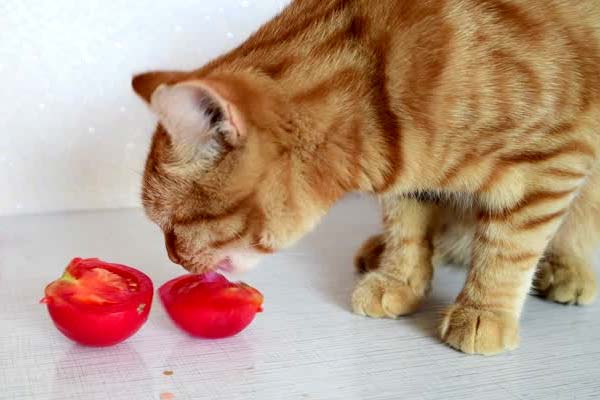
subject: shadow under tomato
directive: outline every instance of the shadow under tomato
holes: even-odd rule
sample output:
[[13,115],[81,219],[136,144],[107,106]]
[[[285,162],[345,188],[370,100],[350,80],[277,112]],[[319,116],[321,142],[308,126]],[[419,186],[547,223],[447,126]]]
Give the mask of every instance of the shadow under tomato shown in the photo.
[[164,368],[173,372],[173,378],[177,383],[176,398],[210,398],[210,393],[214,394],[210,386],[198,384],[200,377],[202,382],[217,382],[224,387],[237,387],[241,381],[246,381],[250,379],[252,374],[258,373],[255,369],[256,364],[260,364],[260,359],[264,356],[258,349],[265,346],[260,343],[262,335],[258,334],[252,334],[251,328],[232,337],[220,339],[203,339],[190,336],[180,330],[182,337],[172,345],[172,351],[166,358],[164,362]]
[[128,343],[122,343],[116,346],[99,348],[81,346],[74,344],[56,363],[52,391],[52,398],[60,399],[67,398],[126,400],[137,398],[153,398],[153,388],[152,377],[145,363],[136,350]]

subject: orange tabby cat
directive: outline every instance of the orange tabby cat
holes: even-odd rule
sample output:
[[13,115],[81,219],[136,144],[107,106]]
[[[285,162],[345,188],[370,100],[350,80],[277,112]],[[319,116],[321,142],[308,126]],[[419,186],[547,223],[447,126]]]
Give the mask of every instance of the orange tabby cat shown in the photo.
[[373,317],[395,317],[415,311],[429,290],[434,264],[453,260],[470,265],[469,277],[455,304],[445,312],[440,335],[447,344],[468,353],[494,354],[518,346],[518,319],[537,267],[535,287],[545,297],[563,303],[587,304],[596,297],[596,284],[590,264],[591,254],[600,235],[600,1],[593,0],[297,0],[236,49],[193,72],[152,72],[134,77],[133,86],[159,118],[144,176],[143,203],[149,217],[163,229],[170,258],[193,272],[216,268],[248,268],[263,255],[290,245],[310,229],[333,204],[350,191],[378,193],[384,212],[384,233],[367,241],[356,260],[365,273],[351,297],[355,312]]

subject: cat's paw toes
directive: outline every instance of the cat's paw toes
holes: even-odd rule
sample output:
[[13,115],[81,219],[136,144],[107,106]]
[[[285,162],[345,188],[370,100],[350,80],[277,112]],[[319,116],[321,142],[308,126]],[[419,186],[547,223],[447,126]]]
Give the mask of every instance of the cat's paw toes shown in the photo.
[[445,313],[440,332],[442,340],[452,347],[465,353],[473,354],[492,355],[517,348],[519,340],[518,333],[518,322],[516,318],[508,313],[500,311],[483,310],[456,304],[448,309]]
[[597,298],[597,284],[593,271],[587,266],[575,260],[565,260],[554,257],[549,257],[540,261],[533,286],[536,292],[541,296],[553,301],[564,304],[570,304],[585,305],[590,304]]
[[361,315],[377,318],[396,318],[399,316],[409,314],[417,310],[423,297],[415,294],[412,288],[406,284],[377,271],[373,271],[364,276],[356,286],[352,295],[352,306],[355,313]]
[[365,273],[376,269],[379,267],[380,257],[385,247],[382,235],[375,235],[366,240],[358,251],[355,257],[354,262],[356,268],[359,273]]

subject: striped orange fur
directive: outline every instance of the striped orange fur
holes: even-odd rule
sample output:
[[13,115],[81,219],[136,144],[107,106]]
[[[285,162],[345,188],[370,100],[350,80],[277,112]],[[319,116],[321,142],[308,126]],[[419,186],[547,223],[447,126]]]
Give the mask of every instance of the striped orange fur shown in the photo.
[[440,330],[443,341],[467,353],[493,354],[518,346],[518,319],[532,281],[541,295],[558,302],[584,304],[594,299],[597,285],[590,266],[592,250],[600,237],[600,161],[600,3],[595,0],[296,0],[238,47],[194,71],[156,71],[135,76],[132,85],[159,118],[145,170],[142,199],[148,216],[164,230],[170,258],[192,271],[202,271],[228,264],[245,270],[263,255],[290,245],[311,229],[335,202],[349,192],[371,192],[380,196],[384,213],[384,232],[364,243],[356,263],[365,274],[354,291],[352,303],[355,312],[374,317],[394,317],[415,311],[429,290],[435,262],[453,261],[469,265],[470,275],[455,304],[446,311]]

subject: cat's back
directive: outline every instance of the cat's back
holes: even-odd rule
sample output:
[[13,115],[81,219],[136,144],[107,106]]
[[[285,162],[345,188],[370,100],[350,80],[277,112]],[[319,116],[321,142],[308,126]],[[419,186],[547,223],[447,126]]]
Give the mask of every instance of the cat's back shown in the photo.
[[[600,102],[600,0],[295,0],[278,16],[262,27],[238,48],[207,66],[205,72],[222,65],[258,70],[279,81],[291,93],[306,91],[311,84],[331,81],[327,93],[340,87],[347,98],[362,98],[374,86],[385,84],[392,104],[398,105],[394,111],[407,117],[421,127],[433,129],[431,121],[448,121],[448,125],[440,128],[460,128],[470,123],[469,118],[476,118],[471,102],[479,104],[481,113],[486,114],[486,104],[492,110],[504,110],[508,121],[526,115],[569,114],[586,105]],[[551,109],[556,102],[560,110]]]
[[386,62],[389,93],[393,103],[398,104],[397,112],[406,118],[408,125],[431,135],[436,131],[461,132],[466,130],[506,132],[519,138],[530,121],[551,124],[574,118],[583,111],[600,110],[600,0],[571,1],[567,0],[430,0],[416,1],[388,0],[375,3],[362,0],[361,10],[370,14],[370,21],[379,21],[378,36],[391,32]]
[[[368,0],[355,0],[353,8],[357,12],[368,16],[381,28],[389,28],[393,26],[405,27],[420,23],[428,19],[432,21],[438,18],[449,20],[455,19],[459,20],[463,17],[473,18],[470,25],[499,25],[510,26],[523,32],[537,29],[548,30],[570,27],[576,29],[589,29],[596,33],[596,40],[600,39],[600,1],[596,0],[436,0],[384,0],[375,2]],[[297,5],[298,9],[310,0],[299,0]],[[337,1],[337,5],[354,2],[350,1]],[[467,31],[470,26],[463,26]],[[329,2],[325,1],[323,7]]]

